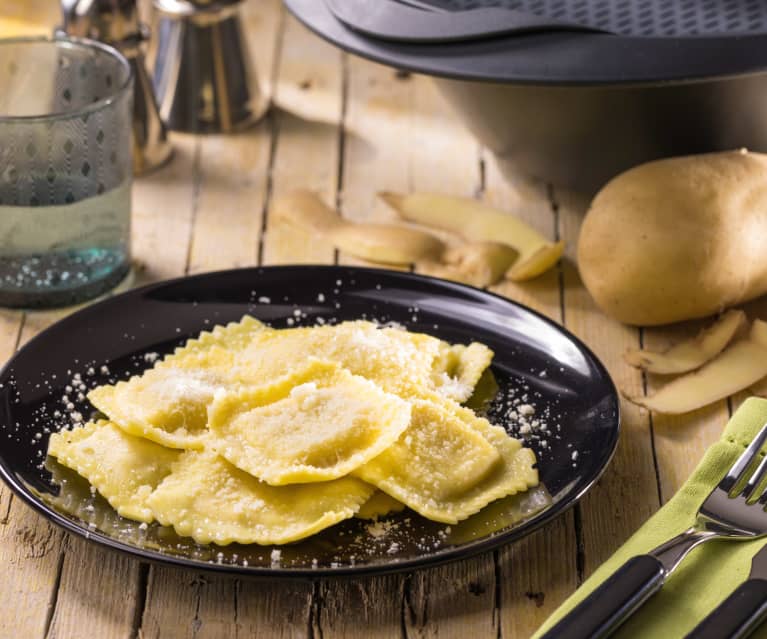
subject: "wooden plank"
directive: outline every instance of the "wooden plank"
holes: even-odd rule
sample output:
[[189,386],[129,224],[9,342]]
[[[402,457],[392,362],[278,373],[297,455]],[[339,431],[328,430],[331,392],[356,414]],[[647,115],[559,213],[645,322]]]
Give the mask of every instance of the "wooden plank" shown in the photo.
[[[648,414],[622,399],[621,403],[622,415],[621,436],[615,456],[603,477],[581,502],[580,513],[583,556],[579,568],[585,578],[614,552],[659,507],[659,501]],[[563,238],[568,242],[567,259],[563,265],[565,325],[585,342],[604,363],[617,386],[633,393],[642,393],[642,375],[626,366],[622,359],[622,352],[639,344],[638,330],[621,324],[605,316],[595,305],[579,278],[575,264],[575,249],[580,224],[588,203],[586,199],[571,193],[555,190],[554,197],[559,213]]]
[[165,567],[158,567],[151,572],[147,590],[146,603],[141,625],[141,638],[146,639],[154,637],[209,639],[236,635],[235,581],[231,578],[199,574],[189,571]]
[[[60,585],[55,595],[55,604],[49,633],[52,638],[73,636],[86,618],[97,636],[118,637],[128,636],[135,630],[136,616],[144,606],[142,572],[138,561],[100,549],[91,544],[72,538],[68,543],[61,567]],[[197,142],[192,136],[174,136],[176,154],[172,163],[136,182],[133,191],[132,231],[134,254],[137,263],[152,266],[138,269],[137,281],[141,283],[182,274],[186,263],[195,196],[193,185],[187,176],[195,174],[195,158],[197,154]],[[49,325],[60,312],[30,314],[25,327],[24,338]]]
[[3,578],[0,582],[0,595],[3,603],[0,607],[0,632],[9,637],[43,637],[47,629],[51,610],[54,603],[58,577],[60,571],[61,547],[63,532],[43,520],[19,500],[12,500],[8,514],[8,523],[0,527],[0,561],[4,568]]
[[[267,639],[302,638],[306,636],[312,587],[306,582],[282,582],[231,578],[158,567],[149,582],[146,598],[147,606],[141,627],[141,638],[183,639],[216,639],[224,637],[255,637]],[[160,600],[168,609],[164,611],[158,606],[152,604]]]
[[[5,570],[0,586],[0,633],[9,637],[42,637],[48,622],[48,608],[54,592],[54,586],[59,569],[60,531],[45,522],[17,499],[12,498],[10,490],[4,484],[0,490],[0,562]],[[0,315],[0,356],[4,361],[10,357],[16,348],[22,326],[22,312],[2,311]]]
[[[189,255],[188,272],[198,272],[256,264],[264,212],[267,199],[275,131],[272,120],[267,118],[248,130],[236,135],[206,136],[200,143],[199,168],[196,203],[196,215]],[[195,574],[172,568],[158,567],[151,571],[141,628],[144,637],[211,637],[234,636],[243,630],[246,636],[272,637],[300,636],[306,628],[311,587],[298,588],[305,601],[306,613],[295,615],[295,622],[285,624],[286,611],[293,609],[297,590],[294,586],[276,587],[253,581],[242,582],[231,578]],[[276,47],[280,15],[278,2],[262,4],[260,16],[248,18],[249,23],[258,22],[258,27],[251,27],[251,45],[261,46],[260,61],[271,55],[263,49],[263,41],[269,41]],[[268,64],[260,77],[270,77]]]
[[200,139],[190,135],[174,134],[172,138],[174,157],[168,165],[135,181],[133,191],[132,222],[133,252],[136,269],[136,283],[141,284],[183,275],[187,262],[191,234],[194,221],[199,173]]
[[[200,180],[196,217],[189,257],[189,273],[251,265],[255,263],[261,226],[261,218],[266,190],[266,176],[268,168],[270,137],[268,122],[262,122],[252,129],[235,137],[211,136],[203,139],[200,157]],[[152,569],[142,629],[146,637],[216,637],[236,633],[236,583],[234,579],[198,575],[190,580],[190,573],[174,568],[158,567]]]
[[26,37],[33,36],[50,36],[55,26],[60,23],[60,10],[56,3],[52,3],[46,0],[25,0],[25,2],[4,3],[0,11],[0,37],[5,38],[22,36]]
[[200,141],[200,180],[196,205],[197,211],[190,250],[188,272],[193,273],[253,265],[257,258],[265,196],[271,134],[269,124],[265,121],[235,136],[210,135]]
[[[347,218],[360,221],[391,220],[393,216],[376,197],[377,190],[408,190],[410,118],[409,114],[413,90],[411,78],[398,79],[392,69],[349,56],[347,60],[347,96],[344,132],[342,188],[338,198],[341,212]],[[404,620],[405,590],[410,586],[403,576],[393,575],[362,580],[326,581],[314,603],[320,613],[314,617],[315,631],[325,638],[367,635],[372,632],[375,637],[393,637],[399,635]],[[361,264],[358,260],[340,252],[339,264]]]
[[[0,533],[0,551],[7,569],[0,591],[4,601],[14,602],[14,613],[3,620],[2,628],[8,636],[29,637],[42,636],[50,623],[50,635],[55,636],[72,636],[73,629],[82,627],[83,619],[90,619],[89,627],[98,636],[127,636],[131,629],[139,563],[92,547],[73,539],[66,555],[62,554],[62,533],[45,522],[20,503],[14,501],[6,513],[8,522]],[[152,271],[140,274],[143,280],[177,274],[173,267],[174,248],[168,237],[181,237],[182,256],[185,261],[188,228],[178,228],[176,212],[183,212],[183,198],[193,154],[189,152],[194,143],[189,140],[178,142],[177,157],[171,166],[146,179],[146,188],[134,188],[133,236],[134,253],[140,261],[152,264]],[[72,309],[62,311],[29,314],[22,337],[24,342]],[[7,321],[4,315],[1,338],[5,353]],[[93,602],[104,601],[105,592],[108,598],[105,607],[94,609]],[[3,503],[8,505],[7,491],[3,489]],[[152,190],[161,197],[145,197]],[[151,208],[143,206],[148,199],[155,205]],[[104,571],[105,562],[110,568]]]
[[[23,318],[23,313],[20,311],[6,310],[0,310],[0,361],[4,362],[12,355],[16,348],[20,335]],[[0,527],[8,524],[9,511],[13,497],[11,490],[3,483],[0,482]],[[5,599],[0,598],[0,601],[5,601]]]
[[[9,578],[3,582],[15,593],[1,599],[6,602],[24,600],[23,613],[4,616],[8,636],[42,636],[49,627],[52,634],[60,633],[62,629],[74,627],[87,617],[93,601],[101,601],[103,593],[123,592],[130,601],[137,589],[138,563],[123,557],[115,560],[120,568],[113,571],[102,571],[103,558],[89,545],[73,543],[65,556],[62,547],[63,533],[49,525],[25,506],[14,501],[7,513],[8,524],[3,527],[0,551],[9,565],[16,567]],[[152,270],[139,269],[139,281],[179,274],[185,263],[191,216],[192,190],[184,176],[189,175],[193,159],[194,139],[177,140],[178,155],[172,164],[143,180],[134,187],[133,222],[134,254],[139,260],[152,263]],[[21,339],[23,343],[54,322],[69,313],[72,309],[27,314]],[[120,621],[108,616],[97,623],[106,637],[113,633],[127,635],[132,627],[133,608],[122,601],[120,609],[128,612]],[[77,575],[83,572],[94,576],[84,584],[91,598],[84,598]],[[4,315],[3,338],[8,328],[8,315]],[[180,243],[167,242],[169,237],[182,238]]]
[[[199,177],[196,207],[197,211],[187,271],[191,273],[253,265],[257,258],[270,157],[272,127],[269,118],[264,118],[254,126],[235,134],[209,135],[200,138]],[[243,31],[255,72],[256,79],[262,93],[270,95],[277,49],[281,32],[282,4],[274,0],[241,4]]]
[[[573,514],[569,513],[553,524],[515,545],[500,550],[499,579],[500,607],[502,636],[529,636],[577,586],[577,542]],[[546,184],[537,181],[503,175],[491,153],[487,153],[484,161],[485,184],[483,198],[487,203],[507,211],[524,220],[550,239],[558,239],[559,232],[557,216],[551,205]],[[560,270],[556,268],[528,282],[517,283],[506,281],[492,287],[493,291],[530,307],[559,322],[563,321],[561,310]]]
[[[340,126],[343,104],[342,54],[336,48],[315,36],[292,17],[286,20],[275,97],[276,103],[281,107],[274,114],[278,135],[276,142],[271,177],[271,201],[297,189],[313,189],[330,204],[335,203],[338,180]],[[268,218],[262,249],[262,264],[301,263],[333,263],[335,252],[333,246],[325,240],[293,226]]]
[[85,626],[90,637],[122,639],[131,636],[136,612],[142,604],[143,593],[139,587],[140,566],[139,562],[71,535],[66,535],[64,561],[55,609],[47,637],[51,639],[67,639],[80,636]]
[[[10,498],[9,489],[4,487],[4,513],[3,524],[0,528],[0,559],[7,568],[6,578],[0,584],[0,600],[10,607],[5,614],[0,614],[0,629],[10,636],[43,636],[48,628],[56,596],[56,589],[61,569],[63,532],[49,524],[19,500]],[[21,321],[25,314],[5,310],[2,315],[0,347],[5,360],[12,354],[18,344],[24,343],[61,314],[59,311],[31,314],[26,322]]]
[[[360,221],[390,221],[395,217],[375,195],[380,190],[407,192],[416,189],[449,192],[470,196],[476,193],[480,185],[477,144],[455,122],[428,79],[405,74],[356,58],[350,58],[345,133],[343,186],[340,200],[343,216]],[[477,596],[470,591],[469,585],[483,578],[494,580],[493,557],[486,556],[405,577],[395,576],[362,581],[328,582],[322,590],[320,625],[323,636],[352,636],[373,631],[377,636],[397,636],[401,631],[418,637],[424,633],[460,635],[466,631],[463,621],[468,619],[477,632],[495,634],[494,587]],[[354,264],[357,260],[341,253],[339,262]],[[454,610],[466,610],[466,617],[456,618]],[[379,594],[388,590],[388,597]]]
[[[653,412],[651,415],[654,445],[660,485],[661,498],[664,503],[681,487],[697,465],[708,447],[718,439],[729,417],[728,402],[724,400],[704,408],[682,415],[665,415]],[[643,344],[645,348],[663,351],[672,345],[696,335],[703,326],[711,323],[707,321],[685,322],[673,326],[643,329]],[[669,376],[646,374],[646,393],[651,394],[668,382]]]

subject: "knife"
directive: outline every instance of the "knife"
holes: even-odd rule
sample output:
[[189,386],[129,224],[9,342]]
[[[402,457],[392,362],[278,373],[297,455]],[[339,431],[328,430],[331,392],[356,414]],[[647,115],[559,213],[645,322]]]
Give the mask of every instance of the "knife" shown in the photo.
[[326,4],[336,18],[352,29],[380,39],[403,42],[424,43],[462,41],[516,33],[546,30],[565,30],[598,32],[599,30],[586,25],[551,19],[528,12],[500,7],[491,7],[462,10],[447,10],[441,6],[420,0],[325,0]]
[[685,639],[741,639],[751,634],[767,617],[767,544],[753,557],[749,577],[687,635]]

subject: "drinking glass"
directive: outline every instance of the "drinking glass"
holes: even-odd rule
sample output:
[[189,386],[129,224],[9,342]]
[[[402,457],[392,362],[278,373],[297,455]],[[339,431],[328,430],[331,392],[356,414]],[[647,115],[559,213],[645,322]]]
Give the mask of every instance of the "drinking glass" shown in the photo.
[[125,277],[130,267],[132,72],[126,59],[115,49],[94,41],[64,38],[0,40],[0,306],[39,308],[75,304],[108,291]]

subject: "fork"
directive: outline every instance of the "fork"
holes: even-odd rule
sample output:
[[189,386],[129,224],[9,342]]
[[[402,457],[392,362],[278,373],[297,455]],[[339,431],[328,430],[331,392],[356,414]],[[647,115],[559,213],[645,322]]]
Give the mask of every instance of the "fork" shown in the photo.
[[[697,546],[712,539],[749,540],[767,535],[767,489],[756,498],[756,490],[767,473],[767,457],[763,458],[754,471],[749,473],[767,437],[767,422],[719,483],[710,493],[699,509],[693,526],[646,554],[633,557],[626,562],[601,585],[545,634],[540,639],[596,639],[609,636],[634,612],[654,594],[659,591],[665,581],[690,551]],[[735,490],[747,479],[743,489]]]

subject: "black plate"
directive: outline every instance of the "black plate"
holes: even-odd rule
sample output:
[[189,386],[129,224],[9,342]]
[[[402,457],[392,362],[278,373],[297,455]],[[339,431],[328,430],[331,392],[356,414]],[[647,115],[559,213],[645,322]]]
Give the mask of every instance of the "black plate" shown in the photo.
[[[412,274],[381,270],[327,266],[289,266],[222,271],[155,284],[99,302],[62,320],[26,344],[0,373],[0,473],[13,490],[37,511],[69,531],[142,559],[203,569],[260,576],[308,576],[377,573],[411,569],[472,555],[523,537],[571,507],[599,477],[613,454],[619,431],[619,404],[615,389],[604,367],[581,342],[550,320],[506,299],[472,288]],[[359,319],[393,322],[455,342],[482,341],[495,351],[493,370],[501,390],[487,412],[516,436],[520,424],[507,416],[512,397],[536,406],[536,412],[551,432],[528,440],[538,457],[541,480],[552,497],[546,502],[543,490],[497,502],[458,526],[437,525],[407,511],[375,527],[352,519],[302,542],[277,549],[255,546],[199,546],[163,527],[143,526],[117,516],[101,497],[91,495],[86,482],[46,457],[48,433],[68,424],[66,404],[87,416],[92,409],[76,394],[78,377],[88,388],[138,373],[150,365],[155,353],[163,354],[206,328],[240,318],[246,312],[277,327]]]

